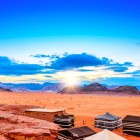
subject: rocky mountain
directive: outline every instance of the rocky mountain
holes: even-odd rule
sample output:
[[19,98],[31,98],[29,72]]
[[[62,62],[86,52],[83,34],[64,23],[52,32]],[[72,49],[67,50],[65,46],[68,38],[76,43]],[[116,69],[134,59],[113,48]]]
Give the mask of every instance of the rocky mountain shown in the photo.
[[0,87],[0,92],[12,92],[12,90]]
[[28,92],[32,91],[24,87],[13,87],[9,89],[13,92]]
[[68,87],[64,87],[60,93],[87,93],[101,91],[108,91],[108,89],[104,86],[100,85],[102,84],[96,83],[92,83],[92,84],[81,86],[76,86]]
[[67,87],[63,88],[61,92],[59,93],[72,93],[70,94],[79,93],[88,93],[101,92],[105,92],[107,93],[112,92],[121,93],[136,94],[140,94],[140,93],[137,87],[133,86],[115,86],[112,88],[108,88],[105,86],[98,83],[93,83],[91,84],[82,86],[72,87]]
[[46,82],[43,86],[42,91],[53,91],[57,92],[61,91],[64,87],[61,83],[54,83],[46,84]]
[[98,83],[93,83],[89,85],[87,85],[81,88],[81,91],[84,92],[92,92],[97,91],[95,92],[100,91],[108,91],[108,88]]
[[54,83],[46,82],[42,84],[38,83],[24,83],[20,84],[8,83],[0,83],[0,88],[8,89],[14,92],[22,92],[37,91],[44,91],[42,92],[48,91],[52,91],[57,92],[61,91],[64,87],[61,83]]
[[73,93],[74,94],[82,93],[81,92],[82,87],[78,86],[71,86],[67,87],[64,87],[60,92],[61,94],[65,93],[69,94]]
[[108,89],[114,89],[120,86],[117,85],[110,85],[110,86],[105,84],[101,84],[104,86]]
[[21,84],[5,83],[0,83],[0,91],[11,92],[11,91],[16,92],[29,92],[33,91],[46,92],[50,91],[54,92],[67,93],[83,93],[100,92],[114,92],[118,93],[120,92],[135,93],[139,93],[139,88],[138,88],[134,86],[116,86],[118,85],[113,86],[109,86],[105,84],[93,83],[92,83],[88,85],[79,86],[65,87],[64,86],[62,83],[54,83],[46,82],[42,84],[38,83],[25,83]]
[[120,86],[116,88],[111,90],[111,91],[116,92],[125,92],[134,94],[138,94],[139,92],[138,88],[134,86]]

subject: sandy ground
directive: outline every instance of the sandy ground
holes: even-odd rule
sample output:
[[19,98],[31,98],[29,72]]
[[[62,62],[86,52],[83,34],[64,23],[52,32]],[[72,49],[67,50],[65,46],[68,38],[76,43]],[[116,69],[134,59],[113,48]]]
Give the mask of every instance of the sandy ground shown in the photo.
[[[134,97],[136,96],[122,96],[116,95],[118,96],[98,95],[84,95],[80,94],[76,95],[76,94],[72,95],[68,94],[63,95],[54,93],[2,93],[1,91],[0,96],[0,104],[27,105],[34,105],[49,108],[63,108],[69,113],[74,114],[76,118],[76,123],[75,121],[76,126],[79,126],[86,125],[92,128],[97,132],[102,130],[94,128],[94,123],[93,121],[95,116],[102,114],[108,111],[109,112],[115,114],[113,115],[118,115],[122,117],[122,118],[126,116],[127,114],[132,115],[136,115],[140,116],[140,96]],[[121,135],[129,140],[140,140],[140,137],[136,137],[122,134],[122,130],[121,129],[113,131],[118,134]]]

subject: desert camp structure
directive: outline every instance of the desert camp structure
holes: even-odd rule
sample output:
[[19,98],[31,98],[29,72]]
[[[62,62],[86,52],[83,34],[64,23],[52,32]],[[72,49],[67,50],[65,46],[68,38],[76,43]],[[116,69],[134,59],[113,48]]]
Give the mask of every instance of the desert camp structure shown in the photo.
[[33,109],[29,109],[25,110],[25,115],[29,117],[40,119],[52,122],[54,122],[54,117],[57,116],[62,116],[64,112],[64,109],[51,109],[39,108],[35,108]]
[[95,121],[95,127],[97,128],[106,129],[113,130],[118,128],[122,126],[122,122],[121,117],[114,115],[111,114],[107,112],[105,114],[97,116],[94,121]]
[[122,120],[123,126],[123,133],[129,134],[132,135],[139,136],[140,138],[140,116],[134,116],[128,115]]
[[81,126],[83,127],[71,128],[63,130],[59,130],[58,133],[58,140],[83,140],[83,138],[90,136],[96,133],[96,132],[91,129],[87,126]]
[[39,108],[35,108],[33,109],[27,109],[25,112],[25,114],[26,116],[34,118],[48,121],[53,122],[59,125],[60,127],[65,128],[70,128],[74,126],[74,115],[70,115],[66,114],[64,109],[51,109]]
[[86,138],[83,139],[85,140],[126,140],[126,139],[110,131],[106,129],[104,129],[104,130],[98,133],[93,135]]
[[70,115],[66,114],[68,115],[57,116],[57,114],[54,118],[54,123],[55,123],[62,127],[63,128],[69,128],[74,127],[74,115]]

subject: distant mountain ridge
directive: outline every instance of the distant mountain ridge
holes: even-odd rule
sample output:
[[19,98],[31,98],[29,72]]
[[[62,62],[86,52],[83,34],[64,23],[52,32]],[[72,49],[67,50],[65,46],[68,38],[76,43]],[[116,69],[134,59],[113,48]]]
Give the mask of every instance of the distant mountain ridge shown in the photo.
[[64,87],[63,84],[59,83],[55,83],[51,84],[52,83],[48,84],[45,83],[42,89],[42,91],[53,91],[57,92],[61,91]]
[[111,92],[124,92],[135,93],[139,93],[140,86],[134,87],[136,86],[128,86],[130,85],[124,86],[119,86],[115,85],[113,86],[109,86],[105,84],[93,83],[86,85],[81,86],[79,85],[70,87],[66,87],[61,83],[56,83],[46,82],[41,84],[39,83],[24,83],[20,84],[8,83],[0,83],[0,91],[6,91],[21,92],[29,92],[34,91],[45,92],[49,91],[63,93],[84,93],[99,92],[106,92],[104,91]]
[[19,83],[21,84],[9,83],[0,83],[0,88],[7,89],[9,89],[14,92],[22,92],[37,91],[45,91],[43,92],[48,91],[53,91],[57,92],[61,91],[64,87],[63,84],[59,83],[54,83],[46,82],[42,84],[38,83],[21,83],[23,84]]
[[137,87],[133,86],[127,86],[129,85],[125,86],[119,86],[111,88],[108,88],[107,86],[97,83],[91,83],[93,84],[86,85],[82,87],[81,86],[77,87],[78,86],[74,87],[75,86],[71,87],[66,87],[62,89],[63,90],[59,92],[63,94],[65,93],[69,93],[67,94],[72,93],[74,94],[75,93],[86,93],[84,94],[88,93],[101,92],[105,92],[109,93],[110,92],[122,93],[135,94],[139,94],[140,96],[140,92]]
[[86,93],[97,92],[102,91],[100,92],[109,91],[109,89],[105,86],[102,85],[98,83],[90,83],[92,84],[81,86],[76,86],[70,87],[66,87],[62,89],[61,93],[72,93],[70,92],[75,93]]
[[4,88],[1,88],[0,86],[0,92],[12,92],[12,90]]
[[94,83],[87,85],[81,88],[82,93],[83,92],[87,92],[100,91],[108,91],[108,88],[105,86],[101,84],[97,83]]
[[133,86],[120,86],[114,89],[112,89],[112,91],[117,92],[122,92],[135,93],[137,94],[140,93],[137,87]]

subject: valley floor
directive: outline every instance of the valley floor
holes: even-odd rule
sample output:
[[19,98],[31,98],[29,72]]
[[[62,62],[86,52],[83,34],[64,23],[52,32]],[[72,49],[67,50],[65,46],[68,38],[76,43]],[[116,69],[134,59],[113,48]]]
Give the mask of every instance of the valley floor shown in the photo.
[[[0,95],[0,104],[19,105],[33,105],[48,108],[63,108],[65,109],[67,113],[74,114],[76,118],[76,123],[75,121],[76,126],[88,125],[88,126],[92,128],[96,131],[101,131],[98,129],[94,128],[94,117],[98,115],[103,114],[106,112],[109,112],[115,115],[121,116],[122,118],[129,114],[130,115],[135,115],[140,116],[140,96],[121,96],[119,95],[115,96],[101,95],[100,93],[99,97],[97,94],[92,95],[74,94],[67,94],[47,93],[13,93],[1,92]],[[126,135],[122,134],[122,130],[120,129],[114,131],[120,135],[121,135],[129,140],[139,140],[140,138],[128,135]]]

